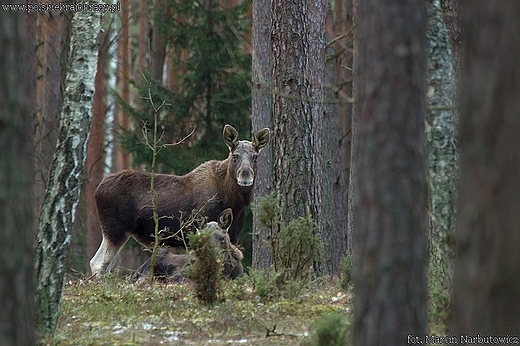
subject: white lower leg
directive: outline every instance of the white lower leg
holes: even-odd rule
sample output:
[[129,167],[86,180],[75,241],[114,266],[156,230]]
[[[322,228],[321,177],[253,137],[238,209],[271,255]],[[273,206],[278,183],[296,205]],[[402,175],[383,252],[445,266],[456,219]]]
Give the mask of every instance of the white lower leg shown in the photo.
[[92,274],[99,276],[109,272],[115,264],[115,260],[120,251],[123,246],[118,247],[114,246],[103,237],[103,239],[99,248],[94,256],[90,261],[90,266]]

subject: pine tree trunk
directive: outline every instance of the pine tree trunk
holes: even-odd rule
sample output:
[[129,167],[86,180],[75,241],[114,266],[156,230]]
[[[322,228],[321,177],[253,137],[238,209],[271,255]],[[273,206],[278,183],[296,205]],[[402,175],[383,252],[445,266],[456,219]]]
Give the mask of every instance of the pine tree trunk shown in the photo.
[[0,157],[0,299],[1,303],[0,316],[0,345],[32,345],[36,344],[34,303],[33,267],[32,263],[34,232],[33,183],[34,168],[33,164],[34,144],[32,134],[32,116],[34,111],[36,82],[35,75],[34,36],[31,36],[26,22],[27,14],[6,12],[0,11],[0,42],[2,42],[2,52],[0,56],[0,114],[0,146],[2,150]]
[[[317,226],[316,232],[321,235],[323,230],[322,217],[322,165],[323,155],[322,140],[324,104],[324,91],[323,87],[324,77],[325,53],[324,37],[325,1],[307,1],[303,3],[280,0],[271,0],[271,33],[272,52],[271,59],[274,100],[273,104],[274,134],[273,138],[274,164],[274,189],[285,198],[285,207],[282,212],[282,218],[285,222],[311,214]],[[316,270],[319,275],[322,271],[322,263],[316,263]]]
[[48,12],[39,14],[39,25],[37,51],[37,85],[35,123],[34,128],[35,150],[34,156],[35,164],[35,188],[34,201],[36,214],[38,215],[45,195],[45,188],[48,182],[51,164],[58,134],[59,118],[63,100],[63,91],[61,87],[65,81],[69,39],[69,30],[71,17],[71,13]]
[[336,55],[335,64],[335,79],[336,99],[338,99],[337,109],[339,121],[339,157],[338,161],[341,165],[342,172],[340,173],[339,178],[335,183],[335,197],[336,213],[335,217],[338,222],[337,227],[344,229],[346,239],[344,245],[347,250],[343,255],[351,255],[351,241],[348,230],[348,215],[345,211],[348,207],[348,193],[350,182],[351,145],[352,109],[352,95],[353,97],[352,78],[353,42],[353,18],[352,13],[353,7],[352,0],[335,2],[334,13],[334,38],[335,42],[333,46]]
[[160,83],[163,79],[163,69],[166,52],[166,40],[165,35],[163,32],[165,19],[169,11],[167,11],[168,6],[165,0],[153,0],[153,18],[152,27],[153,31],[150,39],[151,43],[151,63],[150,61],[151,78]]
[[60,126],[58,140],[51,169],[51,174],[39,220],[35,260],[36,278],[38,324],[42,332],[51,333],[55,330],[60,306],[66,270],[64,261],[68,250],[75,213],[79,199],[91,119],[94,90],[94,81],[96,68],[101,15],[96,12],[77,12],[73,17],[70,55],[63,109],[60,118]]
[[326,95],[325,110],[323,120],[323,131],[327,134],[323,138],[323,170],[322,217],[325,221],[322,234],[323,252],[323,269],[325,274],[340,274],[340,260],[345,256],[347,243],[347,226],[346,213],[347,205],[345,179],[341,148],[341,130],[338,97],[338,77],[336,69],[336,59],[341,53],[341,47],[338,53],[334,44],[329,44],[334,39],[333,18],[333,11],[328,3],[326,13],[325,42],[327,42],[325,70],[325,91]]
[[[461,334],[487,336],[516,336],[516,341],[507,341],[502,343],[518,343],[518,334],[520,330],[520,258],[518,248],[520,241],[520,96],[520,2],[513,0],[495,2],[482,1],[461,2],[461,24],[464,34],[461,75],[459,140],[460,144],[460,172],[456,238],[457,242],[457,256],[454,274],[452,306],[452,332],[456,335]],[[478,341],[479,344],[489,344],[489,341]]]
[[[266,127],[272,128],[271,117],[271,96],[270,57],[270,7],[269,0],[258,0],[252,2],[253,12],[252,37],[253,41],[252,64],[252,128],[254,132]],[[270,230],[261,224],[254,213],[253,216],[253,242],[252,265],[253,269],[263,269],[271,265],[273,261],[268,246],[268,240],[270,236]],[[272,189],[273,184],[272,171],[272,146],[269,145],[262,150],[260,160],[263,164],[259,165],[255,185],[255,196],[266,196]]]
[[[118,35],[117,54],[116,86],[120,93],[121,100],[126,104],[130,104],[130,81],[131,69],[130,65],[131,61],[130,54],[130,1],[123,2],[121,14],[121,29]],[[130,154],[125,152],[119,140],[117,140],[114,150],[114,166],[116,171],[118,171],[130,168]],[[130,128],[130,121],[123,111],[124,105],[117,103],[114,110],[116,128],[119,132],[121,128],[127,132]]]
[[367,0],[358,2],[358,28],[356,42],[358,51],[356,67],[357,82],[355,148],[353,158],[357,170],[354,182],[353,208],[354,224],[354,306],[353,345],[406,345],[408,334],[424,336],[426,331],[426,303],[427,194],[425,138],[426,92],[426,51],[425,38],[427,21],[426,2],[419,0],[389,2],[382,0]]

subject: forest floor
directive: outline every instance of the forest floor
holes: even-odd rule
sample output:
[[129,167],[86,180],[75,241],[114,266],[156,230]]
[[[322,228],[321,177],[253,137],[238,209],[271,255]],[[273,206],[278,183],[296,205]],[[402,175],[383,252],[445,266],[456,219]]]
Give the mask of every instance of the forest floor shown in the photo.
[[[320,319],[323,325],[338,324],[336,330],[346,335],[352,311],[352,289],[343,290],[336,279],[321,279],[306,286],[272,295],[265,288],[255,287],[257,283],[249,275],[242,279],[224,283],[220,302],[210,307],[199,302],[190,286],[179,284],[130,284],[123,278],[115,277],[103,282],[77,279],[66,282],[61,309],[61,314],[55,334],[41,339],[40,343],[46,345],[239,345],[316,345],[316,328],[320,328]],[[258,297],[259,289],[263,291],[263,298]]]

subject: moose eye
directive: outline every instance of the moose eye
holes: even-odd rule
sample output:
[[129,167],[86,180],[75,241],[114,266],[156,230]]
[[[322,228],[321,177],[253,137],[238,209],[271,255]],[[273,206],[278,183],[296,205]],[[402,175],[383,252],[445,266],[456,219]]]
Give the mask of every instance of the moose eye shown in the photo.
[[232,160],[233,162],[237,162],[238,158],[238,155],[234,154],[232,156]]
[[257,162],[258,156],[259,155],[255,154],[253,156],[253,161],[256,162]]

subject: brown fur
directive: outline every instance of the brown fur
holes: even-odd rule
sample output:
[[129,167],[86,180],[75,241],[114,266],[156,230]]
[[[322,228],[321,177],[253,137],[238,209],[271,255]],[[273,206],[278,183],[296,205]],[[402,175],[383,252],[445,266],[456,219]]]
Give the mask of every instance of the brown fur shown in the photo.
[[[222,276],[227,279],[235,279],[243,274],[243,267],[241,262],[243,258],[243,254],[236,246],[231,243],[227,230],[232,223],[233,219],[232,211],[229,207],[221,213],[216,222],[197,224],[197,227],[201,228],[210,229],[212,232],[211,240],[214,247],[220,250],[223,255],[224,259],[222,270]],[[184,275],[183,270],[191,263],[197,260],[193,254],[175,254],[168,248],[161,248],[158,253],[156,259],[156,263],[154,267],[154,275],[159,281],[168,282],[188,282],[189,280]],[[134,282],[140,281],[150,275],[151,258],[140,266],[130,280]]]
[[[157,256],[154,268],[154,275],[157,280],[163,282],[177,283],[192,282],[183,274],[188,265],[196,261],[196,256],[192,254],[176,254],[167,248],[161,248]],[[229,242],[229,236],[227,246],[218,245],[224,254],[224,260],[221,274],[223,278],[233,280],[243,275],[243,266],[241,262],[243,255],[241,251],[234,245]],[[151,258],[140,266],[132,276],[130,280],[132,282],[142,281],[143,279],[147,279],[150,274]],[[221,233],[216,236],[221,237],[223,233]],[[216,234],[220,231],[214,231]]]
[[[185,175],[181,176],[165,174],[155,174],[155,188],[162,242],[162,246],[178,247],[184,245],[183,236],[179,230],[183,221],[195,212],[204,215],[210,220],[216,220],[220,213],[227,208],[231,208],[234,216],[234,221],[228,231],[231,243],[237,244],[243,225],[245,208],[250,202],[252,196],[257,166],[256,158],[261,149],[269,142],[269,129],[259,130],[253,137],[253,141],[239,141],[237,132],[233,127],[226,125],[223,132],[223,137],[230,150],[229,156],[223,161],[214,160],[206,162]],[[150,189],[151,173],[129,170],[107,175],[96,190],[96,202],[103,235],[103,242],[91,262],[92,273],[104,273],[113,267],[113,259],[131,235],[143,245],[148,247],[153,243],[154,225],[152,214]],[[191,227],[182,231],[194,231]]]

